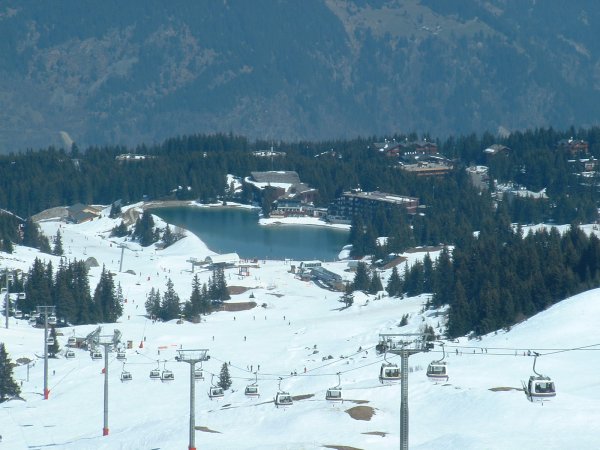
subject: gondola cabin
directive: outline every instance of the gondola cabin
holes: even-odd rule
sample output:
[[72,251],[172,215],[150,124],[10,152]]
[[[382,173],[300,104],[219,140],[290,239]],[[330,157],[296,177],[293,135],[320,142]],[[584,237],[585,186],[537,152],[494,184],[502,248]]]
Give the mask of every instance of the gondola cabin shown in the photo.
[[69,337],[67,342],[67,346],[72,347],[76,345],[76,338],[74,337]]
[[159,379],[161,378],[161,374],[159,369],[153,369],[150,371],[149,378],[152,379]]
[[257,397],[260,395],[259,391],[259,387],[256,385],[247,385],[245,389],[245,395],[251,397]]
[[98,351],[95,350],[90,353],[90,355],[92,360],[98,360],[102,359],[102,353]]
[[54,345],[55,341],[53,337],[49,336],[50,337],[47,337],[46,341],[47,345]]
[[432,381],[447,381],[449,377],[448,374],[448,370],[447,366],[445,362],[433,362],[428,365],[426,374],[428,378]]
[[71,359],[75,358],[75,352],[72,350],[68,350],[67,352],[66,350],[65,357],[67,359]]
[[210,399],[216,398],[220,398],[224,396],[224,392],[223,388],[216,386],[211,386],[208,394]]
[[329,401],[343,401],[342,392],[341,388],[331,388],[326,391],[326,400]]
[[53,326],[57,324],[57,317],[54,315],[50,315],[49,317],[48,315],[47,321],[48,325],[49,325]]
[[127,371],[123,371],[120,376],[120,380],[123,382],[132,380],[132,375],[131,373]]
[[174,373],[170,370],[163,370],[161,374],[161,381],[170,381],[174,380]]
[[529,379],[528,386],[527,386],[529,397],[533,400],[537,399],[542,400],[547,398],[556,397],[556,391],[554,383],[549,377],[545,376],[531,376]]
[[396,381],[400,380],[401,376],[401,372],[397,365],[392,363],[383,363],[381,367],[380,372],[379,378],[381,383],[389,381]]
[[282,406],[289,406],[293,404],[293,400],[291,395],[289,393],[285,392],[278,392],[275,397],[274,402],[277,407]]
[[197,380],[203,380],[204,378],[202,369],[195,369],[194,372],[194,379]]
[[116,359],[121,361],[126,360],[126,353],[123,351],[119,351],[118,353],[117,351],[117,355]]

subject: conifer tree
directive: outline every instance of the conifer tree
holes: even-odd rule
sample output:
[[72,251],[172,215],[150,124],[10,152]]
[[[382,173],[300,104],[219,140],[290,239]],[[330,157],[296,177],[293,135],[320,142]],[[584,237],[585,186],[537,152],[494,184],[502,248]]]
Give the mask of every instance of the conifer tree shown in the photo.
[[370,279],[368,273],[367,265],[363,262],[359,262],[357,266],[356,273],[353,282],[353,290],[367,291],[369,287],[370,283]]
[[6,351],[4,343],[0,343],[0,404],[10,399],[20,395],[20,390],[19,386],[15,381],[13,377],[13,367]]
[[161,298],[159,290],[156,290],[152,287],[146,299],[145,306],[146,310],[148,314],[152,317],[156,318],[161,316],[160,311],[161,307],[160,302],[161,302]]
[[122,313],[122,305],[117,297],[112,273],[103,267],[99,282],[95,290],[93,298],[94,307],[99,315],[97,319],[98,321],[109,322],[116,322]]
[[167,279],[166,290],[163,295],[160,308],[160,313],[159,317],[164,321],[172,320],[173,319],[178,318],[181,311],[180,305],[180,301],[179,297],[175,291],[173,283],[171,279]]
[[220,373],[219,378],[218,386],[219,386],[225,390],[229,389],[232,385],[232,381],[229,372],[227,363],[223,363]]
[[377,272],[375,271],[374,271],[370,281],[369,288],[368,290],[369,294],[375,294],[382,290],[383,290],[383,288],[381,280]]
[[58,256],[62,256],[64,253],[62,242],[62,237],[59,229],[55,235],[54,246],[54,247],[52,251],[52,254]]
[[165,248],[170,246],[171,245],[175,242],[175,237],[170,228],[168,224],[167,224],[165,228],[163,233],[162,238],[164,245]]
[[394,266],[386,287],[387,292],[390,297],[396,297],[401,295],[402,283],[401,279],[398,273],[397,266]]

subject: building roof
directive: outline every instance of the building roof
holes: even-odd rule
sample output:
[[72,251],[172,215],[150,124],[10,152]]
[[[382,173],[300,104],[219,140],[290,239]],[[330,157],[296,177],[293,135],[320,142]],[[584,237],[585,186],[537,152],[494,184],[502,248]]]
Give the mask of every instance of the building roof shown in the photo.
[[205,258],[205,262],[211,264],[238,264],[240,259],[237,253],[226,253],[228,254],[214,255],[208,256]]

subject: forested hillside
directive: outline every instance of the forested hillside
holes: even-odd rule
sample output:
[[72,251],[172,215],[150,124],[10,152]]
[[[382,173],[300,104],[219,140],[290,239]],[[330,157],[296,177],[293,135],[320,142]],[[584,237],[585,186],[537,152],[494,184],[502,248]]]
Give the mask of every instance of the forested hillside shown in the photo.
[[228,132],[270,140],[317,140],[418,131],[440,136],[488,130],[494,133],[537,127],[597,124],[596,105],[600,102],[599,35],[600,10],[590,2],[475,0],[449,2],[410,0],[212,1],[208,0],[184,2],[92,0],[49,2],[6,0],[0,6],[0,99],[0,153],[74,142],[81,146],[154,143],[177,134]]

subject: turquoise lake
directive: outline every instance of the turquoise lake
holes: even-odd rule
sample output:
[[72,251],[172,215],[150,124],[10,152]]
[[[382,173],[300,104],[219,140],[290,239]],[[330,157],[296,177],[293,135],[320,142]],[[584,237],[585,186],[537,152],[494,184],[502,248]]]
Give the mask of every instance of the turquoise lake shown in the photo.
[[219,253],[237,253],[241,258],[310,260],[315,259],[326,261],[336,260],[343,246],[348,243],[349,231],[316,226],[288,225],[278,225],[264,226],[258,224],[258,211],[239,208],[208,208],[188,207],[155,208],[151,212],[169,223],[186,229],[198,236],[212,251]]

